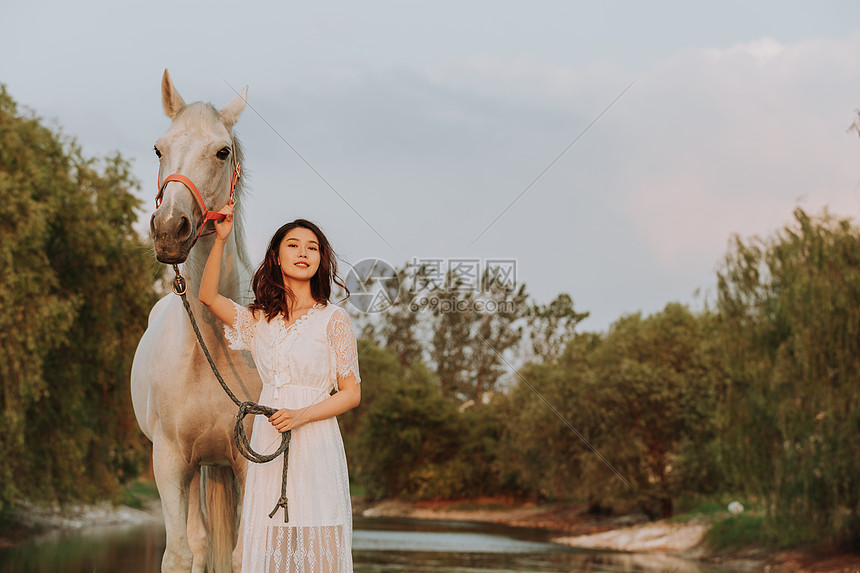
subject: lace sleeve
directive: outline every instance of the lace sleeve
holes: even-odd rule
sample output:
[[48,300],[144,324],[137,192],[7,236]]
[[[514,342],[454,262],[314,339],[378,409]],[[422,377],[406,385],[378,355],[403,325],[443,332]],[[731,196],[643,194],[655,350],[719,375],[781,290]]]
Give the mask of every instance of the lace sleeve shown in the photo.
[[236,313],[236,317],[233,325],[224,324],[224,334],[230,348],[237,350],[253,351],[254,336],[256,324],[253,314],[245,307],[238,304],[234,301],[231,301],[235,307]]
[[332,365],[338,379],[346,378],[353,373],[356,383],[361,383],[356,341],[348,315],[342,308],[337,308],[332,314],[327,327],[327,335],[332,353]]

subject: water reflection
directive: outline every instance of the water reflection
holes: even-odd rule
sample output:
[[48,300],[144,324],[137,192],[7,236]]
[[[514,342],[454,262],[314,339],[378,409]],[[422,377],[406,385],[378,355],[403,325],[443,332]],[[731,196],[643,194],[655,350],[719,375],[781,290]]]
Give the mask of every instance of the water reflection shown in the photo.
[[[574,549],[550,543],[551,532],[484,524],[383,519],[356,519],[354,537],[355,573],[443,573],[590,572],[641,572],[674,571],[680,573],[718,573],[732,570],[702,566],[698,563],[660,555],[639,555]],[[123,527],[94,528],[72,533],[56,534],[10,549],[0,549],[0,573],[104,573],[120,571],[130,573],[158,573],[164,546],[164,528],[157,525],[139,525]]]
[[111,573],[119,571],[133,573],[158,573],[165,544],[165,531],[162,525],[129,525],[125,526],[93,527],[80,531],[50,534],[28,543],[9,549],[0,549],[0,573]]
[[516,528],[502,525],[461,522],[401,520],[391,519],[356,519],[354,538],[355,573],[409,573],[448,573],[578,572],[625,572],[730,573],[731,569],[713,567],[667,555],[635,554],[576,549],[548,542],[558,533],[539,529]]
[[357,551],[454,552],[517,553],[532,553],[558,551],[560,547],[553,544],[519,540],[484,533],[450,532],[363,530],[355,530],[353,537],[353,548]]
[[635,572],[652,573],[669,571],[680,573],[709,573],[730,572],[730,569],[704,568],[695,563],[670,557],[571,551],[572,552],[509,554],[471,552],[465,553],[412,552],[373,553],[355,552],[356,563],[355,568],[356,573],[442,573],[516,573],[520,572],[555,573],[604,572],[608,573]]

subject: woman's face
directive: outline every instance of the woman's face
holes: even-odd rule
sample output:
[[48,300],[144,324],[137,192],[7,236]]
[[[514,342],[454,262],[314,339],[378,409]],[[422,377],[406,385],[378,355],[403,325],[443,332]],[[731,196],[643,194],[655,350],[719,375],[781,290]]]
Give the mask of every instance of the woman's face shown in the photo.
[[283,274],[285,278],[302,281],[309,281],[316,273],[320,264],[320,248],[318,239],[314,232],[305,228],[294,228],[288,232],[280,244],[279,253],[279,263]]

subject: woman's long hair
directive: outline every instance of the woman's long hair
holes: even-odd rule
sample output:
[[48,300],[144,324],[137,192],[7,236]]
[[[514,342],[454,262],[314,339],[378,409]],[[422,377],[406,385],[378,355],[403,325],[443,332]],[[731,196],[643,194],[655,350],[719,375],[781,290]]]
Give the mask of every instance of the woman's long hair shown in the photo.
[[285,236],[294,228],[304,228],[313,232],[319,241],[320,263],[318,269],[310,281],[312,297],[319,303],[327,304],[331,294],[332,282],[343,288],[348,297],[349,292],[345,285],[337,275],[337,266],[335,254],[328,240],[317,225],[304,219],[297,219],[280,227],[270,240],[263,262],[254,274],[252,283],[255,299],[248,307],[252,312],[261,311],[265,314],[266,320],[270,321],[281,313],[289,319],[289,308],[295,301],[295,294],[284,284],[282,270],[278,263],[280,246]]

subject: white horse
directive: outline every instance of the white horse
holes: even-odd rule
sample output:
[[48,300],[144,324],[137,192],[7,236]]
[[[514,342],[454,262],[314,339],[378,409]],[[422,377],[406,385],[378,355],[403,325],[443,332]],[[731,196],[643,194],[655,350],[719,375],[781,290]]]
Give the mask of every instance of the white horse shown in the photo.
[[[150,314],[148,326],[138,346],[131,371],[131,391],[136,418],[143,432],[153,442],[153,469],[162,504],[168,542],[162,561],[162,573],[240,571],[242,547],[239,523],[241,494],[247,463],[234,446],[233,436],[236,408],[215,379],[199,345],[179,296],[169,294],[156,303]],[[181,181],[171,180],[163,187],[162,202],[152,216],[150,226],[157,259],[164,263],[183,263],[183,274],[188,282],[188,298],[207,345],[225,381],[240,400],[257,400],[262,384],[249,355],[227,349],[219,322],[196,300],[202,271],[213,243],[213,236],[197,238],[198,230],[211,229],[213,223],[204,221],[204,209],[216,210],[228,203],[234,170],[241,160],[241,151],[231,130],[244,107],[247,88],[220,110],[201,102],[186,105],[165,69],[162,82],[162,104],[172,124],[154,146],[160,159],[159,188],[170,173],[185,176],[199,189],[205,208]],[[222,295],[244,303],[251,274],[241,226],[241,180],[236,187],[235,225],[226,246],[219,289]],[[246,431],[250,433],[252,421],[247,417]]]

